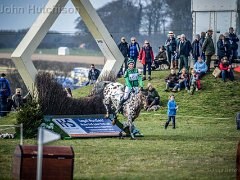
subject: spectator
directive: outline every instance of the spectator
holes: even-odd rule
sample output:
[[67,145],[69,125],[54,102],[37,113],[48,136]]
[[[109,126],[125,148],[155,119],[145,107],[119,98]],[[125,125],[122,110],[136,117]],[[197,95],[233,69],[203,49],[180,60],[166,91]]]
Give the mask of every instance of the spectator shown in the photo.
[[164,46],[160,46],[159,48],[159,52],[157,56],[155,57],[154,61],[155,67],[159,70],[161,69],[161,65],[166,64],[168,67],[169,69],[170,65],[169,62],[167,60],[167,55],[165,50],[166,50]]
[[129,46],[129,56],[128,56],[129,58],[134,60],[134,68],[136,68],[136,64],[140,49],[140,47],[138,43],[137,42],[135,37],[132,37],[131,40],[131,42]]
[[141,48],[138,59],[139,59],[139,60],[143,65],[143,77],[142,79],[143,81],[146,80],[146,69],[148,65],[148,80],[151,80],[151,69],[152,63],[154,59],[154,56],[152,48],[150,45],[150,44],[146,39],[144,42],[144,46]]
[[129,51],[128,47],[128,43],[126,41],[125,37],[123,37],[122,36],[121,41],[118,45],[119,50],[120,50],[124,57],[124,71],[123,71],[121,66],[121,68],[123,75],[126,70],[127,70],[128,66],[127,67],[128,55]]
[[70,88],[69,87],[65,87],[64,89],[66,93],[67,97],[73,97],[72,94],[72,92]]
[[200,57],[202,53],[202,49],[200,43],[200,36],[201,35],[197,34],[195,35],[195,39],[192,44],[192,54],[194,62],[195,63],[197,62],[199,55]]
[[188,71],[188,58],[190,54],[191,50],[191,45],[190,41],[187,40],[185,35],[183,34],[181,35],[181,39],[178,43],[177,49],[180,59],[180,67],[179,72],[184,66],[187,71]]
[[194,93],[194,91],[197,91],[201,88],[200,81],[196,72],[193,68],[191,71],[190,82],[190,91],[189,92],[192,96]]
[[143,90],[143,85],[142,78],[137,68],[134,68],[134,61],[133,59],[129,59],[128,62],[128,68],[125,72],[124,77],[125,81],[125,85],[126,85],[124,94],[122,99],[120,100],[119,105],[117,109],[117,113],[118,112],[122,113],[122,108],[123,104],[128,98],[131,91],[133,91],[137,94],[139,91],[138,86],[142,87],[139,89],[142,90]]
[[160,101],[160,97],[158,93],[154,87],[153,87],[151,83],[148,83],[147,88],[147,95],[148,93],[146,100],[146,105],[145,109],[148,110],[146,109],[150,108],[155,105],[159,105]]
[[164,126],[164,127],[166,130],[168,126],[171,120],[172,120],[172,126],[173,124],[172,128],[174,129],[176,128],[176,124],[175,120],[176,112],[178,109],[178,107],[175,101],[175,99],[174,95],[170,95],[169,98],[168,105],[167,103],[168,109],[168,113],[167,111],[168,117],[168,119]]
[[170,65],[169,68],[170,70],[172,60],[173,58],[174,53],[176,52],[177,42],[172,31],[169,31],[168,35],[168,39],[166,40],[165,45],[167,53],[167,58]]
[[166,87],[165,91],[169,91],[169,88],[173,88],[173,90],[171,91],[176,92],[177,90],[180,91],[180,90],[178,82],[178,77],[176,73],[175,69],[171,69],[171,71],[169,75],[165,78],[166,83]]
[[232,52],[231,51],[232,56],[232,60],[231,58],[230,62],[234,62],[235,61],[233,60],[238,58],[238,46],[237,42],[239,42],[239,38],[237,36],[234,32],[234,31],[233,27],[230,27],[229,30],[229,34],[230,48]]
[[176,38],[177,43],[178,45],[178,43],[181,39],[181,35],[177,35],[177,40]]
[[227,57],[223,57],[219,66],[219,67],[221,71],[221,72],[222,79],[225,83],[226,81],[227,76],[232,82],[234,80],[234,76],[232,68]]
[[197,61],[194,65],[194,69],[197,74],[199,78],[200,79],[205,75],[208,69],[208,68],[205,62],[204,62],[200,56],[199,56]]
[[182,88],[183,90],[184,86],[187,91],[189,88],[189,76],[185,68],[182,68],[182,69],[179,75],[179,86],[181,90]]
[[100,74],[100,71],[99,70],[95,68],[94,64],[91,64],[91,69],[89,71],[88,76],[89,84],[94,84],[97,80]]
[[12,94],[11,93],[9,82],[5,77],[6,77],[6,74],[2,73],[0,79],[0,115],[1,117],[6,116],[7,112],[6,113],[7,109],[7,101],[8,97]]
[[202,50],[205,54],[206,58],[206,62],[208,69],[208,73],[210,70],[211,57],[215,54],[215,50],[214,43],[212,37],[213,32],[212,30],[208,30],[206,39],[205,40],[202,47]]
[[201,36],[199,41],[201,50],[201,54],[200,55],[204,62],[205,62],[206,58],[205,60],[205,54],[202,50],[202,48],[206,35],[206,33],[205,32],[201,32]]
[[231,52],[230,45],[228,38],[228,34],[225,33],[227,37],[227,38],[222,34],[220,34],[219,39],[217,42],[217,51],[218,59],[217,63],[219,67],[219,64],[221,61],[223,57],[227,56],[229,59],[230,57]]
[[13,104],[13,108],[16,110],[19,110],[24,104],[24,102],[25,104],[29,95],[30,97],[30,93],[31,92],[27,93],[27,95],[23,97],[22,95],[22,91],[21,88],[16,88],[15,93],[12,97]]

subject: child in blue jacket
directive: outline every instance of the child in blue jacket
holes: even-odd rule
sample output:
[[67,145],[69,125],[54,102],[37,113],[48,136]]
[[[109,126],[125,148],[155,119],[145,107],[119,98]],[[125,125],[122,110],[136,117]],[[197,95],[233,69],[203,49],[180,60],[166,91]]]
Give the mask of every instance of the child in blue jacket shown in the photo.
[[176,112],[178,108],[178,107],[174,99],[175,99],[174,95],[173,94],[169,96],[169,100],[167,105],[168,107],[168,113],[167,111],[168,115],[168,120],[165,124],[164,127],[166,130],[168,126],[171,120],[172,120],[173,125],[173,129],[175,129],[175,120]]

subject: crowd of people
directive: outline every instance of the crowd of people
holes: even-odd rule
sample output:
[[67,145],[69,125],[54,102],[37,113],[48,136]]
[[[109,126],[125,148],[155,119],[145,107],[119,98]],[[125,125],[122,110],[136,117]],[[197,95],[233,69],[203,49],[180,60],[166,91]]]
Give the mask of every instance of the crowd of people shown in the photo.
[[[210,72],[210,68],[212,57],[215,53],[215,45],[212,38],[213,32],[211,29],[206,32],[201,32],[201,34],[196,34],[194,39],[192,43],[188,40],[184,34],[180,35],[176,37],[172,31],[169,31],[168,36],[164,45],[160,46],[158,54],[154,57],[153,49],[150,44],[148,40],[145,40],[141,48],[135,37],[130,38],[131,42],[128,44],[125,37],[122,37],[120,42],[118,46],[124,57],[124,67],[120,70],[124,73],[127,68],[127,62],[129,58],[133,60],[135,64],[134,67],[136,67],[137,59],[143,66],[142,80],[151,80],[151,71],[156,69],[158,70],[162,69],[162,65],[167,65],[168,69],[179,69],[178,74],[182,72],[183,67],[188,73],[192,72],[189,69],[189,57],[191,56],[193,60],[194,64],[194,69],[201,78],[206,72]],[[225,77],[232,77],[231,65],[237,57],[238,44],[237,43],[239,40],[232,27],[230,27],[228,32],[220,35],[217,44],[217,59],[216,63],[222,71],[222,74],[226,73]],[[227,62],[223,63],[224,58],[228,60]],[[221,63],[225,65],[223,70],[223,66],[220,66]],[[199,61],[200,57],[202,59],[203,63]],[[226,65],[230,68],[226,71]],[[149,75],[146,77],[147,73]],[[234,78],[230,78],[231,80]]]
[[[148,40],[145,40],[142,48],[141,49],[135,37],[132,37],[129,46],[126,40],[123,36],[118,46],[124,57],[124,76],[126,83],[126,87],[124,97],[121,101],[119,109],[120,111],[122,105],[126,100],[129,95],[130,89],[134,88],[134,93],[139,91],[135,89],[140,85],[143,90],[142,81],[147,80],[145,79],[151,80],[151,71],[156,69],[161,71],[162,65],[166,65],[170,69],[170,74],[165,78],[166,86],[165,91],[169,91],[176,92],[184,89],[192,95],[202,88],[201,81],[202,78],[205,74],[210,72],[210,68],[212,57],[215,53],[215,45],[212,38],[213,32],[211,29],[206,32],[202,32],[200,36],[198,33],[192,43],[188,40],[184,34],[180,35],[175,38],[174,32],[169,31],[167,40],[164,45],[160,46],[158,54],[155,57],[151,46]],[[234,76],[232,68],[232,63],[237,57],[238,43],[239,39],[234,32],[234,28],[230,27],[229,32],[220,35],[217,44],[217,66],[220,67],[222,80],[226,82],[227,77],[232,81],[234,80]],[[147,96],[145,110],[155,105],[159,105],[160,101],[160,97],[158,93],[151,83],[149,83],[146,90],[147,92]],[[168,107],[168,120],[165,124],[165,128],[166,130],[171,119],[173,123],[173,128],[175,128],[175,117],[178,107],[174,99],[173,93],[169,98]],[[142,63],[143,67],[142,77],[136,67],[137,60]],[[189,58],[191,54],[194,64],[193,68],[189,70]],[[146,73],[149,76],[146,78]]]

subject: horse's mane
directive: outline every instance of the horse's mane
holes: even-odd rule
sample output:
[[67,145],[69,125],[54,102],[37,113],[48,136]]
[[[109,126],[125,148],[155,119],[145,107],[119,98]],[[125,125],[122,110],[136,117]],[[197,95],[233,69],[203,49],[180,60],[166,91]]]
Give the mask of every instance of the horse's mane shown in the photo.
[[111,81],[101,81],[99,82],[98,82],[94,85],[92,90],[89,96],[99,96],[103,98],[103,91],[107,84],[111,83]]

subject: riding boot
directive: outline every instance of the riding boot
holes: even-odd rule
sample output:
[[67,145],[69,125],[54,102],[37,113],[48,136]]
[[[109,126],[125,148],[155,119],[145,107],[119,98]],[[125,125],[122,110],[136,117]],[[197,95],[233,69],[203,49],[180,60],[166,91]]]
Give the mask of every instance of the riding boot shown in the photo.
[[123,114],[123,105],[124,103],[127,99],[122,98],[120,101],[116,111],[116,114],[118,112],[122,114]]

